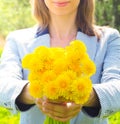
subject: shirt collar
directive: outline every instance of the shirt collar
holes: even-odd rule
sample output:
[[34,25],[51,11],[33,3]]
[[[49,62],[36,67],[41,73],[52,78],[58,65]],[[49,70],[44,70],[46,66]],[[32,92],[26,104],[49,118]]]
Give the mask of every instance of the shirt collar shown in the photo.
[[[48,27],[43,30],[42,31],[40,27],[38,27],[35,35],[35,38],[37,38],[42,35],[48,34],[49,32]],[[78,32],[81,32],[81,29],[79,27]]]
[[49,33],[48,28],[46,28],[43,30],[40,29],[42,28],[38,27],[36,32],[35,37],[36,38],[42,35],[44,35]]

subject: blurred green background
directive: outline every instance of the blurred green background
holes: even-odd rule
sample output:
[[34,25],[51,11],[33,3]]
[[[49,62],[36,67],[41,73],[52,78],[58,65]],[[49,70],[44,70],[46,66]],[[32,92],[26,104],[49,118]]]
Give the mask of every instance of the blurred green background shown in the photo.
[[[34,19],[32,17],[31,13],[31,9],[30,5],[29,0],[0,0],[0,54],[1,54],[4,44],[5,41],[4,40],[5,38],[8,34],[10,32],[17,29],[25,28],[33,26],[35,23]],[[120,0],[96,0],[96,14],[95,12],[96,20],[96,24],[101,25],[105,25],[113,27],[119,30],[120,32]],[[19,122],[19,113],[16,115],[12,115],[10,111],[4,108],[0,107],[0,124],[18,124]],[[111,124],[120,124],[120,114],[119,112],[109,117],[110,123]]]

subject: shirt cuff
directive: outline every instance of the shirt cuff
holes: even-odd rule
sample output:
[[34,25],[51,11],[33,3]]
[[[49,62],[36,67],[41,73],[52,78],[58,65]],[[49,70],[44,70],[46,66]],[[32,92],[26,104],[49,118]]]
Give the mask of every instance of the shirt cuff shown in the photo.
[[17,109],[20,111],[27,111],[28,110],[36,104],[32,104],[28,105],[30,104],[26,104],[20,103],[20,102],[16,100],[16,102],[15,102],[17,106]]
[[[18,106],[16,104],[16,100],[19,95],[22,91],[24,87],[28,82],[27,80],[19,80],[5,79],[0,88],[0,100],[1,98],[0,104],[1,106],[6,108],[10,110],[11,110],[12,113],[15,114],[18,112]],[[9,83],[10,80],[12,83]]]
[[83,107],[82,110],[84,113],[91,117],[98,117],[100,110],[100,108],[98,107]]

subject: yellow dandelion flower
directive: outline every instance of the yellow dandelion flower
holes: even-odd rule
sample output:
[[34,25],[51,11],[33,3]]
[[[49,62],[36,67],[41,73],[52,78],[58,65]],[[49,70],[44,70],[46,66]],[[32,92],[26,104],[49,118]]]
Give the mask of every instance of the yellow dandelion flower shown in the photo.
[[86,46],[85,45],[81,40],[75,40],[70,42],[70,46],[74,48],[72,49],[78,49],[79,51],[79,49],[83,52],[81,53],[85,53],[87,50]]
[[48,55],[49,53],[50,52],[48,47],[44,46],[40,46],[36,48],[35,47],[34,53],[36,54],[40,54],[42,57],[43,55],[44,54]]
[[64,48],[54,47],[50,48],[50,49],[52,53],[53,58],[55,59],[59,57],[60,58],[62,58],[63,57],[65,52]]
[[[85,101],[88,97],[90,93],[92,90],[92,84],[91,80],[87,77],[81,77],[83,78],[79,77],[81,78],[77,78],[73,83],[71,86],[72,90],[74,95],[76,96],[74,100],[76,101],[77,97],[79,101],[80,103],[80,100],[84,102]],[[81,100],[84,98],[85,100]]]
[[70,87],[66,93],[65,99],[69,101],[74,102],[74,98],[76,97],[73,93],[73,92]]
[[66,52],[65,55],[66,53],[66,58],[70,60],[72,60],[72,62],[80,61],[83,56],[83,54],[80,49],[75,49],[68,46],[67,50],[66,48]]
[[28,79],[30,81],[34,80],[38,80],[38,81],[42,80],[42,75],[41,77],[42,73],[42,72],[37,70],[33,70],[29,72]]
[[56,59],[53,64],[53,69],[57,75],[58,74],[59,74],[64,71],[68,69],[67,68],[66,61],[64,61],[64,57],[62,58]]
[[84,53],[86,53],[86,47],[83,42],[79,40],[74,40],[76,41],[72,41],[69,46],[66,47],[67,55],[67,56],[71,56],[71,57],[76,59],[74,60],[79,60],[83,58]]
[[64,96],[65,98],[66,94],[67,90],[68,91],[71,81],[69,75],[68,77],[67,73],[61,73],[63,74],[59,75],[55,81],[57,86],[59,89],[59,93],[60,95],[58,96]]
[[31,67],[31,59],[33,55],[32,53],[30,54],[28,54],[25,56],[24,57],[22,60],[22,67],[28,69]]
[[29,73],[28,78],[29,81],[38,80],[38,75],[36,75],[33,71]]
[[43,85],[37,80],[32,80],[34,81],[30,82],[30,86],[29,89],[30,95],[36,98],[41,98],[43,95]]
[[75,71],[75,72],[80,74],[81,70],[80,62],[78,61],[73,61],[73,59],[69,60],[71,59],[66,59],[66,60],[68,64],[68,69]]
[[76,67],[76,71],[75,69],[77,76],[77,77],[81,77],[83,75],[83,71],[81,65],[79,65],[77,69]]
[[89,98],[89,95],[91,94],[86,94],[85,96],[81,97],[76,97],[76,95],[73,99],[73,101],[77,104],[81,104],[81,105],[87,102]]
[[[29,70],[42,70],[43,68],[43,62],[40,60],[43,58],[39,58],[41,57],[37,54],[32,54],[32,57],[31,57]],[[29,64],[29,61],[26,61],[26,64],[28,62]]]
[[72,70],[68,70],[64,72],[70,79],[71,81],[77,78],[77,76],[76,72],[75,72]]
[[88,76],[92,76],[96,71],[96,67],[94,63],[94,62],[89,59],[87,59],[83,61],[82,69],[83,73],[84,74]]
[[47,85],[44,85],[44,90],[43,88],[44,96],[47,97],[49,99],[56,100],[54,99],[58,99],[59,95],[58,97],[58,91],[59,87],[57,87],[56,82],[52,81],[48,83],[45,84]]
[[48,70],[52,68],[52,64],[54,59],[52,54],[50,48],[48,48],[44,46],[39,46],[41,47],[36,48],[34,52],[36,56],[36,59],[40,60],[37,62],[39,68],[40,65],[41,69],[43,69]]
[[44,72],[41,77],[42,77],[42,82],[47,82],[55,80],[56,76],[57,76],[55,72],[53,70],[49,70],[45,72]]
[[75,60],[77,59],[71,56],[70,58],[70,56],[66,56],[66,60],[65,61],[68,69],[69,69],[79,74],[79,76],[81,72],[82,74],[81,65],[80,67],[81,64],[79,60]]

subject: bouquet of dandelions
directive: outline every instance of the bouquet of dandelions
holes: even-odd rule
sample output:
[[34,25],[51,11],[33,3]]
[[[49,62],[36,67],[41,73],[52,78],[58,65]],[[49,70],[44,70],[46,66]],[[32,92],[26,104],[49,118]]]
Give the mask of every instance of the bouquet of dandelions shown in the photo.
[[[77,104],[84,104],[88,99],[90,95],[92,88],[92,83],[90,77],[95,73],[96,69],[94,62],[88,56],[86,47],[83,42],[78,40],[73,40],[75,41],[71,41],[70,45],[64,48],[57,47],[51,48],[46,47],[44,46],[40,46],[36,48],[33,52],[33,53],[28,54],[23,58],[22,62],[22,66],[30,71],[28,77],[29,82],[30,80],[30,87],[29,91],[32,97],[39,98],[46,97],[52,100],[58,100],[62,98],[66,101],[71,101],[76,103]],[[60,122],[51,118],[47,116],[44,122],[44,124],[68,124],[71,122]]]

